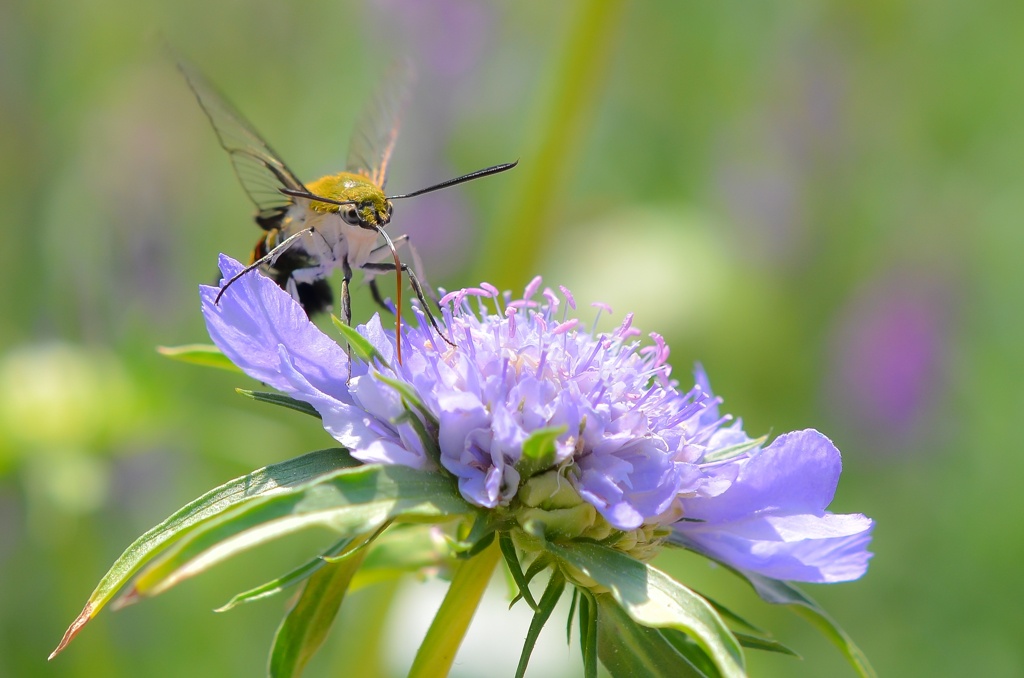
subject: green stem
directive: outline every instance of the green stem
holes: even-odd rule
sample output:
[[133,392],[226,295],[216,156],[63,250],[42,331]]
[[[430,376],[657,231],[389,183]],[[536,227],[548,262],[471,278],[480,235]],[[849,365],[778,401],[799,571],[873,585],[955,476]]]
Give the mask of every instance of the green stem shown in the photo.
[[508,178],[516,183],[507,195],[508,200],[487,236],[477,274],[502,289],[520,285],[536,273],[541,240],[547,238],[558,221],[551,213],[562,191],[567,168],[571,167],[576,148],[593,112],[593,104],[605,81],[626,0],[579,0],[560,56],[553,69],[553,76],[546,85],[549,93],[538,110],[530,134],[534,142],[522,156],[522,163]]
[[454,574],[450,587],[418,651],[409,674],[409,678],[443,678],[447,675],[500,556],[500,550],[496,539],[490,546],[469,560],[460,563]]

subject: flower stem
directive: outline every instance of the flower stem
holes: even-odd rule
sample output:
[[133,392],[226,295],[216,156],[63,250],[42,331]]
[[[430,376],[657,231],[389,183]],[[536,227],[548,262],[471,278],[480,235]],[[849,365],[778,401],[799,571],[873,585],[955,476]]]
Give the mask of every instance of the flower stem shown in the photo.
[[500,556],[497,540],[490,546],[472,558],[461,563],[455,572],[449,589],[418,651],[409,673],[409,678],[442,678],[447,676],[456,654]]

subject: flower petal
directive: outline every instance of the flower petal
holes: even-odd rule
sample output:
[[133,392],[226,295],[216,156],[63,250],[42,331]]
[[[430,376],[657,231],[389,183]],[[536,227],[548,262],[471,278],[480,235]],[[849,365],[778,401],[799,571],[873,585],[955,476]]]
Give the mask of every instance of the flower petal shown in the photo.
[[[266,276],[254,271],[237,280],[222,297],[219,303],[215,303],[219,288],[200,286],[203,312],[211,339],[223,353],[251,377],[287,393],[294,393],[293,388],[281,374],[281,359],[277,346],[283,346],[293,365],[319,392],[345,402],[351,402],[346,385],[348,374],[348,360],[344,349],[310,322],[304,310],[291,296]],[[242,270],[242,264],[221,254],[220,267],[226,280]]]

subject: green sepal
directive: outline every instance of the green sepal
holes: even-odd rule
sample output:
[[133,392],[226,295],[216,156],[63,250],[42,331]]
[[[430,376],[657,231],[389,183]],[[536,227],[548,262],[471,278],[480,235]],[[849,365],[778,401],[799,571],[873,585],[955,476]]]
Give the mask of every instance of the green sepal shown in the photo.
[[[198,525],[239,505],[259,498],[276,496],[342,469],[361,465],[345,450],[338,447],[317,451],[259,469],[215,488],[186,505],[138,538],[121,554],[98,584],[78,618],[71,624],[51,658],[61,651],[90,619],[94,617],[113,597],[121,587],[149,561],[187,535]],[[124,604],[135,601],[129,597]]]
[[523,443],[521,459],[514,465],[520,476],[522,484],[534,475],[550,468],[554,465],[557,452],[555,442],[559,436],[566,432],[567,426],[550,427],[534,430]]
[[217,368],[239,373],[244,372],[237,366],[214,345],[198,344],[189,344],[175,347],[158,346],[156,349],[158,353],[172,359],[192,364]]
[[514,678],[523,678],[531,655],[540,633],[550,616],[564,591],[566,580],[560,571],[555,569],[551,576],[532,619],[521,655],[520,661]]
[[307,663],[323,644],[340,608],[353,576],[360,566],[366,551],[359,548],[351,557],[339,562],[327,563],[305,583],[302,593],[284,618],[276,633],[268,662],[268,678],[296,678],[301,675]]
[[668,641],[659,629],[647,627],[637,623],[630,616],[608,593],[595,596],[599,612],[598,631],[598,650],[601,661],[613,678],[713,678],[719,674],[709,676],[695,666]]
[[726,460],[738,456],[763,445],[767,440],[768,436],[766,435],[759,438],[729,446],[706,454],[702,460],[703,463]]
[[343,336],[348,343],[352,350],[361,361],[367,364],[371,364],[374,360],[378,361],[381,365],[390,370],[390,366],[383,356],[369,340],[364,337],[354,328],[346,324],[336,316],[332,314],[331,317],[333,323]]
[[235,388],[236,392],[244,396],[257,401],[276,405],[297,411],[314,417],[318,419],[322,419],[322,415],[310,404],[280,393],[246,390],[247,389]]
[[225,612],[240,604],[251,602],[272,596],[294,585],[302,582],[314,574],[325,565],[327,556],[335,555],[343,552],[353,541],[353,537],[345,537],[334,544],[317,557],[279,577],[272,580],[262,585],[235,595],[224,605],[214,610],[214,612]]

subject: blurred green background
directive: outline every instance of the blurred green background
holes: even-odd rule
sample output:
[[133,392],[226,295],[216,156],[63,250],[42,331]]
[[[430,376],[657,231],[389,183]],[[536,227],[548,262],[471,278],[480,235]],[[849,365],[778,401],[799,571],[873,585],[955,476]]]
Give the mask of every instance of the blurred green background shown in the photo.
[[[399,192],[519,157],[515,172],[398,205],[390,232],[413,234],[432,282],[451,288],[486,280],[518,289],[537,272],[570,287],[581,302],[600,300],[637,315],[637,326],[666,335],[682,382],[694,360],[704,361],[715,387],[753,435],[815,426],[832,437],[844,453],[845,471],[832,510],[865,513],[877,520],[871,569],[858,583],[806,587],[858,641],[882,676],[1024,676],[1024,455],[1016,439],[1024,403],[1024,3],[999,0],[827,0],[816,2],[477,2],[473,0],[312,0],[304,3],[177,0],[10,0],[0,4],[0,324],[0,676],[260,676],[284,597],[215,615],[209,611],[236,593],[301,562],[323,535],[284,542],[232,562],[153,601],[96,619],[55,662],[44,661],[106,568],[133,538],[189,499],[235,475],[333,442],[313,421],[240,398],[232,389],[252,385],[243,377],[167,361],[153,347],[205,340],[195,286],[214,281],[217,252],[245,258],[259,235],[246,200],[206,120],[160,45],[166,40],[206,71],[306,181],[343,167],[351,121],[392,59],[405,54],[417,63],[420,77],[396,153],[390,186]],[[669,554],[659,564],[766,627],[805,656],[804,661],[749,652],[752,676],[853,676],[837,652],[801,619],[759,603],[746,587],[695,558]],[[369,646],[352,616],[383,616],[394,594],[407,612],[384,626],[382,676],[409,660],[440,593],[430,584],[365,591],[307,675],[370,675],[345,668],[348,656]],[[526,621],[471,636],[453,675],[511,675]],[[535,656],[529,676],[578,674],[555,629],[552,650]],[[498,670],[489,646],[510,639],[516,647]],[[353,298],[358,319],[373,311],[362,288]]]

